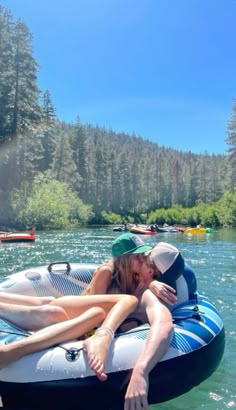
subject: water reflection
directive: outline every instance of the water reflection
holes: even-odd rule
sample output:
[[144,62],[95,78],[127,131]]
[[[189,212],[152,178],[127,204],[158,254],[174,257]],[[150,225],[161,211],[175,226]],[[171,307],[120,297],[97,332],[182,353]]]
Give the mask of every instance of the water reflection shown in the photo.
[[[235,319],[236,302],[235,297],[236,267],[236,232],[232,230],[220,230],[207,235],[163,234],[158,234],[154,236],[146,236],[141,238],[152,247],[157,241],[167,241],[178,247],[181,251],[186,261],[194,268],[197,278],[199,289],[208,295],[222,315],[226,330],[226,350],[220,367],[209,379],[188,393],[167,403],[151,406],[152,410],[169,410],[198,409],[202,408],[220,410],[236,407],[236,394],[235,390],[236,370],[236,342]],[[54,261],[88,262],[100,263],[111,258],[111,242],[121,233],[113,232],[112,228],[103,228],[83,229],[78,231],[48,232],[37,232],[37,238],[35,244],[0,244],[0,275],[10,274],[28,268],[48,264]]]

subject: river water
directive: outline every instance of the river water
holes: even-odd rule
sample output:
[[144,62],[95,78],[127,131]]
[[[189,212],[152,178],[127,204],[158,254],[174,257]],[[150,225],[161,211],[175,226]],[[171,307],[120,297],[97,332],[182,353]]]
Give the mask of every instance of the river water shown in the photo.
[[[151,410],[171,410],[196,409],[219,410],[236,408],[236,231],[230,230],[219,230],[210,234],[196,235],[188,235],[181,233],[158,234],[154,236],[143,236],[142,239],[148,244],[152,246],[159,241],[169,242],[178,247],[181,251],[187,263],[193,267],[197,278],[199,290],[207,295],[222,315],[226,331],[226,348],[221,364],[214,374],[200,385],[184,395],[167,402],[150,406]],[[100,263],[110,258],[111,242],[121,233],[113,232],[112,227],[100,227],[71,231],[37,232],[37,238],[34,244],[0,244],[0,276],[10,274],[28,268],[48,264],[55,261],[82,262]]]

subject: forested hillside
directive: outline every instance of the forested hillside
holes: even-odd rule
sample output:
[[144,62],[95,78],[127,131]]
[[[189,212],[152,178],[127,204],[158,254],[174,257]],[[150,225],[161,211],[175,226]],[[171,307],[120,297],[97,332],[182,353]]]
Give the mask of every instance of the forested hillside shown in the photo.
[[[61,218],[61,222],[58,226],[63,227],[67,217],[72,224],[94,221],[99,222],[104,211],[125,215],[147,214],[160,208],[170,208],[176,205],[190,208],[200,203],[210,204],[220,199],[226,191],[234,193],[236,184],[236,104],[233,104],[232,115],[228,124],[226,141],[229,145],[228,155],[195,154],[176,150],[153,143],[139,136],[113,132],[103,128],[81,123],[78,116],[75,124],[68,124],[60,121],[56,116],[56,111],[48,91],[39,90],[37,83],[37,74],[38,64],[33,57],[32,36],[24,22],[14,20],[10,12],[0,5],[0,188],[0,201],[1,207],[0,226],[33,224],[40,228],[50,227],[41,216],[50,212],[46,219]],[[39,192],[43,200],[40,204]],[[66,208],[60,204],[66,204]]]

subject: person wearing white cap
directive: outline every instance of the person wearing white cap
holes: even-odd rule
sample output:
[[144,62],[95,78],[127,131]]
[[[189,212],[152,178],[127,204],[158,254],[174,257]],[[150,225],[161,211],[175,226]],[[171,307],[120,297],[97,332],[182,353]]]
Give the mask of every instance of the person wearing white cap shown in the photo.
[[[194,297],[197,289],[197,283],[195,275],[191,268],[185,262],[179,250],[174,246],[165,242],[159,242],[152,250],[148,252],[151,261],[155,266],[156,271],[158,275],[158,281],[155,280],[150,283],[149,288],[156,296],[160,297],[169,304],[169,308],[172,310],[179,304]],[[163,282],[169,286],[161,288],[159,282]],[[174,303],[170,303],[172,293],[172,296],[174,291],[177,296],[171,299]]]
[[184,260],[179,250],[171,244],[163,242],[159,242],[150,252],[150,256],[160,274],[160,281],[164,281],[166,283],[171,286],[175,283],[176,279],[183,273],[184,265]]

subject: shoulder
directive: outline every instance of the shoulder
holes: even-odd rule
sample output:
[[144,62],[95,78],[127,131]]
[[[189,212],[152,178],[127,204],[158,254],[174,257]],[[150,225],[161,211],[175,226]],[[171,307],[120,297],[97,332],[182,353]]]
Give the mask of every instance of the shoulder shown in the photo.
[[159,326],[160,323],[166,323],[171,324],[172,322],[172,318],[171,313],[166,305],[160,300],[148,289],[142,294],[141,303],[140,301],[141,306],[146,312],[148,319],[149,323],[152,325],[156,324],[155,323]]
[[113,271],[112,267],[113,266],[108,263],[99,266],[94,273],[93,277],[89,285],[86,290],[86,294],[106,294],[108,289],[111,282]]
[[162,303],[150,289],[148,289],[143,292],[140,302],[141,305],[146,308],[147,307],[156,306]]
[[97,276],[97,275],[101,276],[99,275],[104,275],[108,276],[107,275],[111,277],[113,273],[113,267],[111,263],[105,263],[99,266],[98,267],[94,273],[93,277]]

